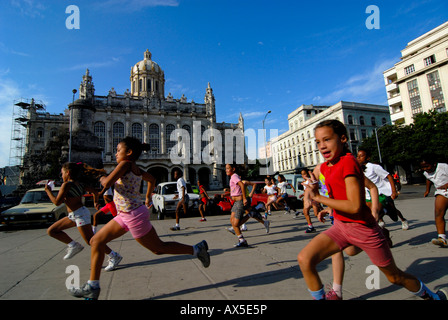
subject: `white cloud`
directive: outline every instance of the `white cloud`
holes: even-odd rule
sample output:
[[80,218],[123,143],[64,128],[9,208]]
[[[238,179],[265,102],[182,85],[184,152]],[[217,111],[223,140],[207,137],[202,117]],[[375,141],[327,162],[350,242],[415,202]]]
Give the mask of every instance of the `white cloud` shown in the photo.
[[113,57],[109,60],[101,62],[97,62],[83,63],[75,65],[71,67],[65,68],[60,69],[60,71],[72,71],[81,70],[85,71],[86,69],[90,69],[108,67],[117,63],[120,59]]
[[324,96],[317,96],[313,98],[313,101],[317,101],[320,103],[325,103],[334,104],[342,100],[348,101],[372,103],[384,103],[384,101],[380,100],[385,94],[383,72],[393,66],[398,60],[397,58],[393,58],[377,62],[372,68],[364,72],[350,76],[343,84],[336,87],[334,91]]
[[265,112],[261,112],[255,111],[257,112],[251,112],[243,113],[243,118],[246,119],[251,119],[260,117],[265,115],[267,113]]
[[96,3],[95,6],[99,9],[113,10],[117,10],[129,12],[133,12],[141,10],[149,7],[168,6],[175,7],[179,6],[179,0],[107,0],[100,3]]
[[16,8],[20,10],[20,13],[24,16],[33,17],[31,18],[40,17],[44,18],[43,12],[44,12],[46,8],[40,1],[34,0],[11,0],[11,5]]

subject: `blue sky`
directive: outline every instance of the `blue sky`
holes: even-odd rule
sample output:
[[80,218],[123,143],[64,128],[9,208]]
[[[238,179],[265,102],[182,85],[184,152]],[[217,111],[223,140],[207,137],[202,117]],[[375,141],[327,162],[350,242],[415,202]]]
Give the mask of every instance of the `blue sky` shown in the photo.
[[[164,69],[166,82],[165,91],[180,99],[183,94],[201,104],[209,81],[215,93],[218,121],[237,123],[239,113],[243,113],[246,128],[260,129],[266,111],[272,110],[266,121],[267,129],[278,129],[280,133],[287,131],[287,115],[302,104],[332,105],[341,100],[387,105],[382,72],[400,60],[401,52],[408,42],[447,21],[448,5],[447,0],[391,1],[378,0],[328,1],[198,0],[2,0],[0,4],[0,125],[2,129],[0,140],[0,167],[8,165],[13,101],[20,98],[35,98],[43,101],[49,113],[62,113],[72,98],[72,90],[78,88],[86,68],[90,69],[97,95],[106,95],[113,86],[119,94],[130,88],[129,78],[131,66],[143,59],[143,52],[148,48],[152,53],[152,58]],[[66,29],[66,20],[70,15],[65,13],[68,5],[77,5],[80,11],[80,29]],[[365,11],[369,5],[376,5],[380,11],[380,29],[369,30],[364,23],[370,14]]]

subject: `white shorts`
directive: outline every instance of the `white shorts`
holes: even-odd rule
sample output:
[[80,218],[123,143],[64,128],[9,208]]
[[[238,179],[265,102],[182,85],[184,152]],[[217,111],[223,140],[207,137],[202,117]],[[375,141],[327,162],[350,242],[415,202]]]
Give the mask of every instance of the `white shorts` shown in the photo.
[[91,224],[91,214],[89,210],[84,206],[72,212],[68,212],[68,217],[71,221],[75,222],[77,227],[80,227],[86,225]]
[[437,189],[434,194],[434,196],[441,195],[445,197],[446,198],[448,198],[448,190],[441,189]]

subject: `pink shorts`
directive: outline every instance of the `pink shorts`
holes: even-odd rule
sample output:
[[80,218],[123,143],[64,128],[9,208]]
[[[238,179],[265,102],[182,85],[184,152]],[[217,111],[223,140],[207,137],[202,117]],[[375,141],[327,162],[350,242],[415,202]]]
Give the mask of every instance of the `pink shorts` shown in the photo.
[[143,205],[129,212],[120,212],[114,219],[121,227],[127,231],[130,231],[134,239],[142,238],[144,236],[152,229],[152,225],[149,219],[149,209],[144,205]]
[[379,267],[385,267],[393,262],[393,256],[385,238],[380,228],[376,223],[374,226],[368,226],[358,223],[341,222],[341,221],[334,219],[334,226],[323,232],[328,236],[339,246],[341,250],[342,250],[351,245],[353,245],[361,249],[366,252],[373,264]]

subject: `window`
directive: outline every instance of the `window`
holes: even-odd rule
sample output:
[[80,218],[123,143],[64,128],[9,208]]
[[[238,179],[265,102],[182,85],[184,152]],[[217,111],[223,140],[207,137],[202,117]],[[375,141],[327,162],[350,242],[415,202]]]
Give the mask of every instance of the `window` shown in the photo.
[[365,125],[364,116],[360,116],[359,121],[360,119],[360,125]]
[[434,72],[427,74],[428,83],[430,91],[432,104],[432,107],[438,111],[443,112],[447,111],[446,110],[446,106],[445,105],[441,82],[440,80],[438,71],[434,71]]
[[141,142],[143,141],[142,136],[142,125],[139,123],[134,123],[131,128],[132,132],[132,137],[136,138]]
[[39,128],[36,129],[36,139],[39,140],[43,140],[44,136],[44,128],[39,127]]
[[166,132],[165,138],[166,144],[166,152],[169,153],[170,153],[172,148],[176,145],[177,141],[177,139],[176,138],[173,142],[171,139],[171,133],[175,130],[175,126],[171,124],[167,124],[165,132]]
[[191,155],[193,151],[193,139],[190,126],[186,125],[185,125],[181,128],[187,131],[188,133],[189,138],[190,142],[189,141],[190,145],[190,147],[189,145],[190,150],[189,154]]
[[351,124],[352,126],[353,122],[353,117],[350,115],[348,115],[348,124]]
[[367,133],[366,129],[361,129],[361,138],[362,140],[366,138],[367,138]]
[[124,127],[123,123],[119,122],[117,122],[113,124],[113,149],[115,154],[117,146],[124,137]]
[[410,99],[411,107],[412,114],[417,114],[422,112],[422,108],[417,79],[415,79],[407,83],[408,90]]
[[105,149],[106,144],[105,137],[106,139],[105,130],[105,123],[101,121],[99,121],[94,124],[94,134],[98,139],[98,146],[104,149]]
[[151,83],[151,79],[147,79],[147,90],[146,91],[150,92],[152,88]]
[[354,129],[350,129],[350,134],[349,132],[350,138],[350,140],[357,140],[356,137],[355,131]]
[[412,73],[416,70],[415,69],[413,64],[405,68],[405,74],[407,75]]
[[150,153],[156,154],[160,153],[160,142],[159,135],[160,137],[159,130],[159,126],[156,124],[151,124],[149,127],[149,142],[151,150]]
[[424,59],[424,65],[427,66],[428,66],[436,62],[435,59],[435,55],[433,55]]
[[371,122],[372,126],[376,126],[376,118],[375,117],[371,117]]

